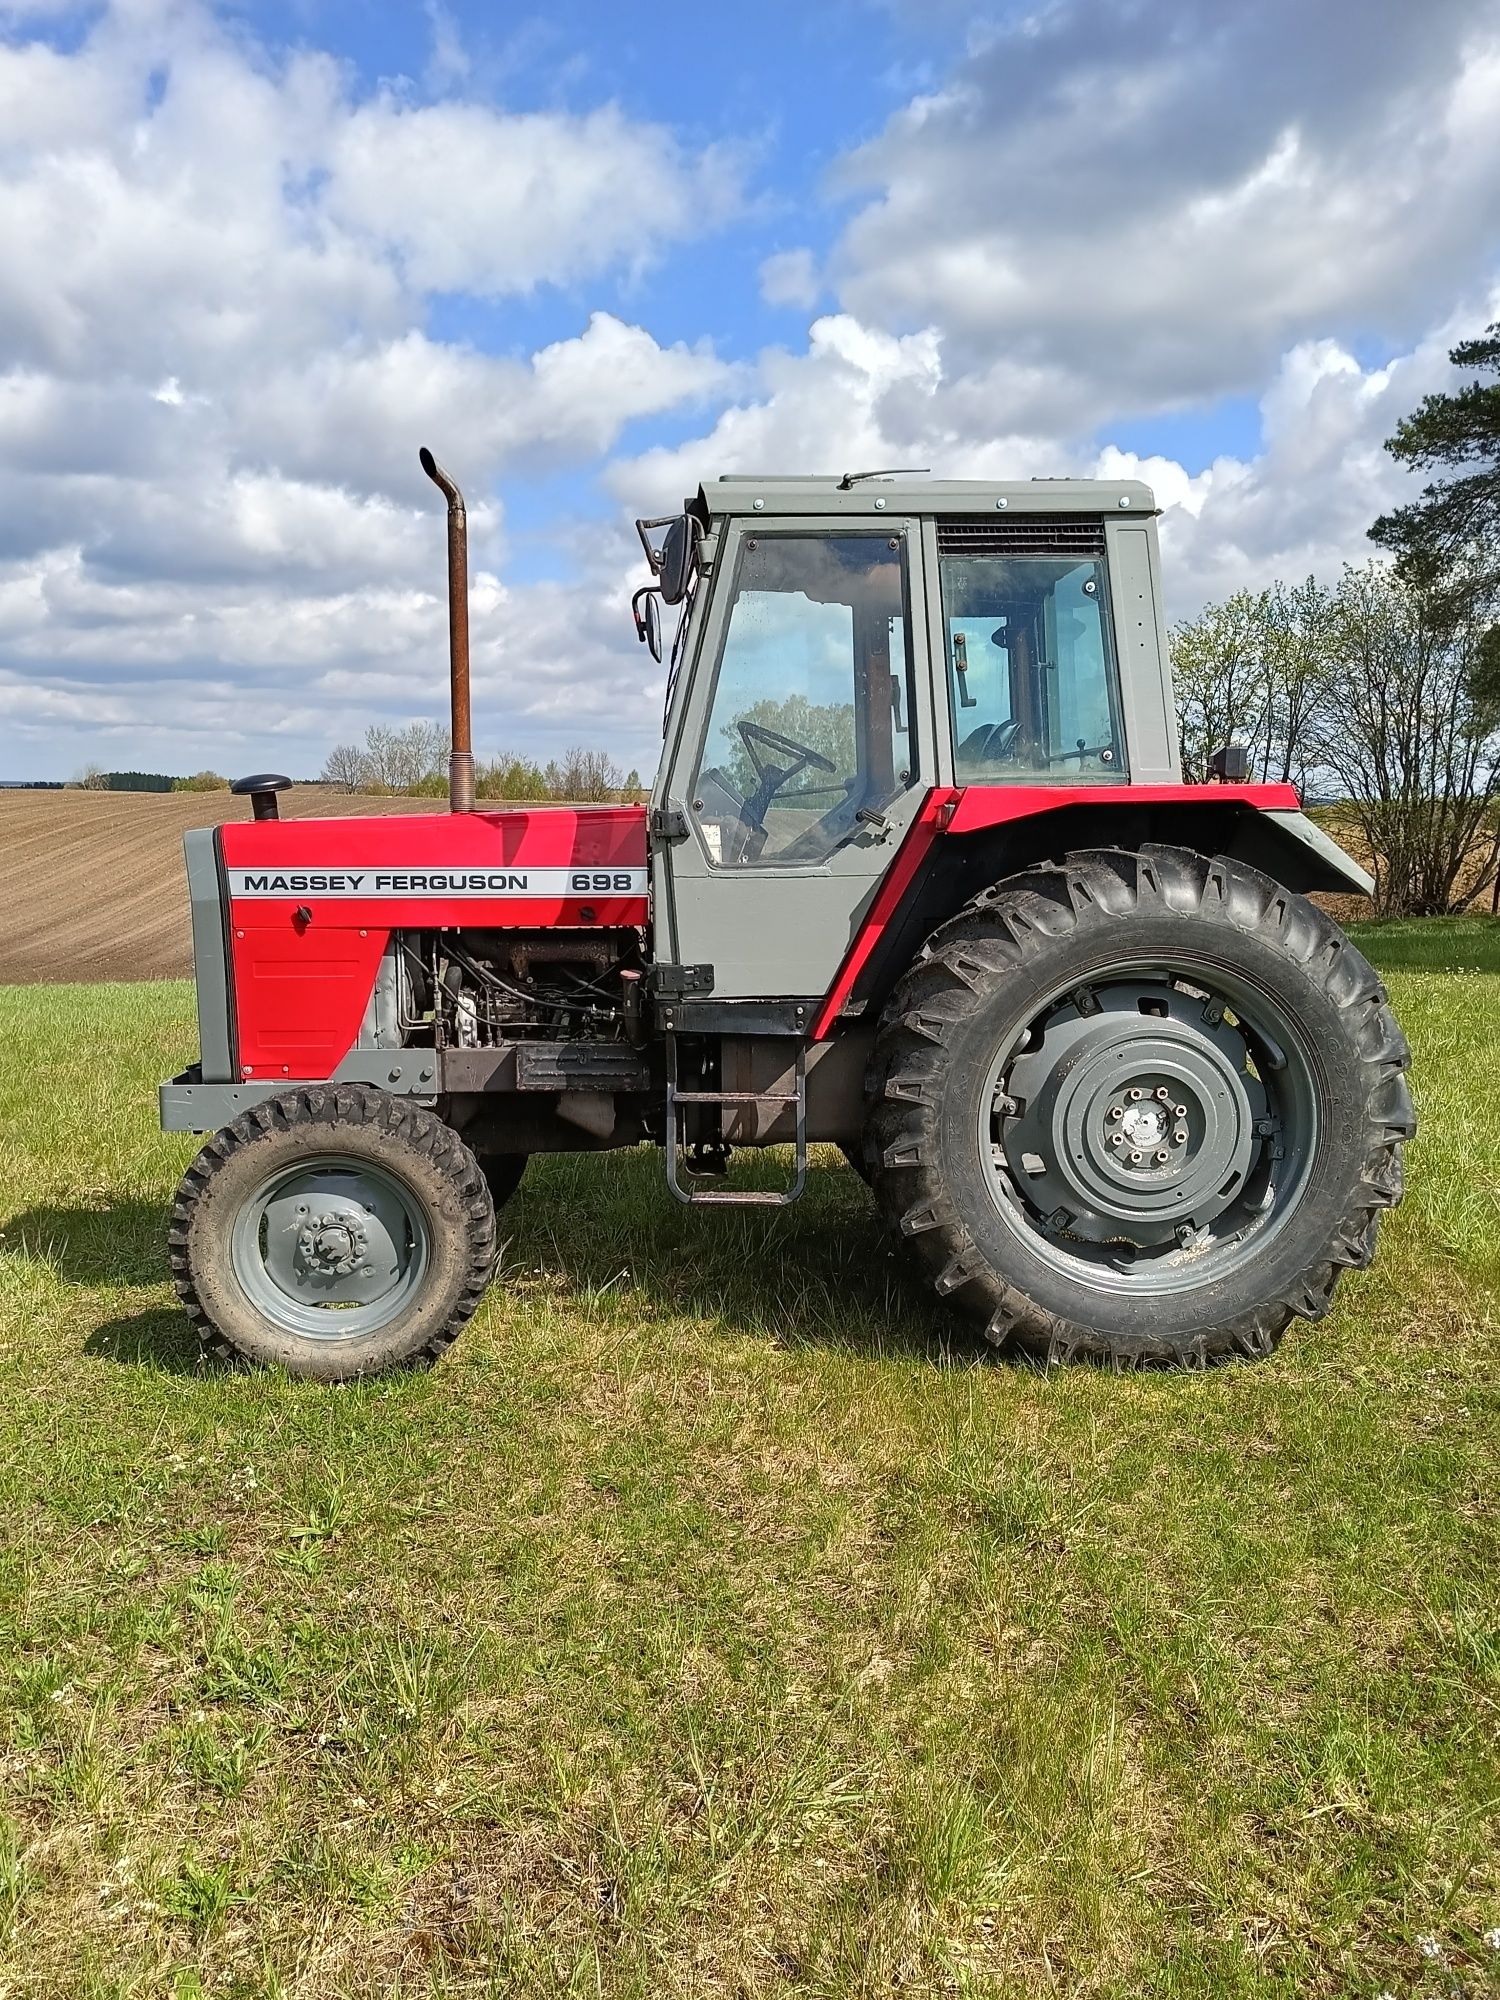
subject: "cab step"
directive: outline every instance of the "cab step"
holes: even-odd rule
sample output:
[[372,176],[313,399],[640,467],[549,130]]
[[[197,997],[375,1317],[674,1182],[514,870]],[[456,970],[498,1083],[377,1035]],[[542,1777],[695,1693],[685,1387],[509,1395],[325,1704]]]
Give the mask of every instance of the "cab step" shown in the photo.
[[[684,1204],[783,1207],[795,1201],[805,1189],[807,1162],[806,1115],[806,1056],[803,1042],[797,1045],[794,1069],[794,1086],[791,1092],[769,1093],[681,1090],[678,1084],[677,1037],[667,1035],[667,1087],[665,1137],[666,1176],[671,1194]],[[681,1107],[690,1105],[795,1106],[794,1173],[789,1185],[779,1190],[705,1190],[685,1186],[680,1174],[684,1144]]]

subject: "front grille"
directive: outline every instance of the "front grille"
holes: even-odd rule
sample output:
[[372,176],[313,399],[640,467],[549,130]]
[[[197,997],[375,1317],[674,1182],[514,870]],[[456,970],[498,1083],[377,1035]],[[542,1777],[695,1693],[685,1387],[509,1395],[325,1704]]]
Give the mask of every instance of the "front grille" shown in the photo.
[[967,518],[940,517],[937,522],[938,553],[951,556],[1062,557],[1078,560],[1103,559],[1106,550],[1103,518],[1065,514],[1020,514],[1001,517]]

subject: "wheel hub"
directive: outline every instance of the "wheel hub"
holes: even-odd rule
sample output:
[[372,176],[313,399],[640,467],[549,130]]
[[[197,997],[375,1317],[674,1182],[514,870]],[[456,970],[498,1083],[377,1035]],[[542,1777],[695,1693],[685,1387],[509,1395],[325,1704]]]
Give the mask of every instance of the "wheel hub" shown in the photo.
[[235,1232],[232,1253],[235,1268],[247,1292],[273,1323],[326,1338],[351,1338],[383,1324],[398,1311],[420,1281],[428,1256],[427,1230],[419,1208],[394,1178],[372,1167],[325,1160],[298,1167],[274,1177],[244,1210]]
[[309,1214],[297,1231],[297,1255],[307,1270],[339,1276],[350,1275],[367,1255],[370,1240],[362,1216],[350,1203],[348,1213],[333,1207],[323,1214]]
[[1122,983],[1088,997],[1088,1012],[1072,1002],[1051,1016],[1009,1068],[995,1129],[1002,1157],[1017,1191],[1059,1231],[1093,1242],[1123,1241],[1142,1246],[1185,1241],[1239,1198],[1269,1127],[1264,1090],[1247,1066],[1248,1047],[1241,1031],[1198,998],[1173,986],[1142,981]]

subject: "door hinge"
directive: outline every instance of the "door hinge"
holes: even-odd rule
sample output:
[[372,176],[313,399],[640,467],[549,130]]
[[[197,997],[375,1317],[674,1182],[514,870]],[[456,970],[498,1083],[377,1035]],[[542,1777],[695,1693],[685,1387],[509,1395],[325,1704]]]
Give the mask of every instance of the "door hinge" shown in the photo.
[[670,843],[686,839],[689,830],[686,815],[680,807],[673,805],[650,809],[648,817],[648,835],[657,842]]

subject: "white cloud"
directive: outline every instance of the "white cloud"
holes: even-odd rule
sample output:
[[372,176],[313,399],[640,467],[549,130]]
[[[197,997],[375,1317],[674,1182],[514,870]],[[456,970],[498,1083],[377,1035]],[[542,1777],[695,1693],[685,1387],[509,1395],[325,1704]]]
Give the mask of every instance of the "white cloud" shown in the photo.
[[1372,0],[1353,13],[1286,0],[1228,9],[1212,0],[1148,9],[1105,0],[1060,0],[988,31],[940,91],[917,98],[843,165],[842,184],[874,193],[840,242],[831,265],[846,307],[876,325],[939,325],[954,373],[989,366],[994,355],[1052,377],[1051,405],[1082,431],[1112,413],[1148,411],[1256,387],[1288,345],[1349,324],[1412,340],[1436,317],[1431,306],[1473,279],[1476,246],[1492,247],[1500,194],[1500,9],[1495,0]]
[[759,272],[761,295],[770,304],[811,310],[818,301],[822,287],[815,260],[810,249],[800,248],[771,254],[761,263]]
[[733,206],[735,173],[727,156],[710,152],[691,162],[662,128],[635,125],[614,105],[583,114],[531,113],[500,117],[485,106],[450,103],[414,106],[387,92],[343,120],[328,154],[329,181],[321,205],[334,220],[395,251],[410,282],[423,291],[461,291],[492,297],[529,292],[540,284],[572,281],[619,261],[642,266],[663,243],[694,234]]
[[[472,503],[476,720],[481,742],[553,749],[586,735],[644,767],[652,755],[662,676],[631,638],[625,606],[640,563],[623,519],[550,522],[574,570],[560,580],[517,580],[517,556],[535,548],[491,497],[500,477],[592,468],[643,420],[669,419],[671,441],[601,468],[605,491],[631,512],[659,512],[719,472],[843,471],[897,464],[957,477],[1140,471],[1163,500],[1169,610],[1189,613],[1205,595],[1363,557],[1367,523],[1408,487],[1381,445],[1401,414],[1446,378],[1445,348],[1500,312],[1493,217],[1500,213],[1500,0],[1371,0],[1358,22],[1291,0],[1236,9],[1196,0],[1150,11],[1129,0],[1062,0],[981,23],[961,60],[843,163],[835,191],[857,203],[831,254],[778,250],[757,265],[765,301],[813,313],[805,347],[726,362],[706,341],[660,339],[600,284],[638,275],[673,245],[737,210],[735,162],[616,106],[512,112],[478,100],[450,17],[433,0],[427,76],[363,93],[349,69],[311,48],[282,59],[224,27],[201,0],[118,0],[66,54],[0,29],[0,735],[10,762],[233,763],[270,739],[300,771],[371,721],[444,711],[441,507],[414,462],[424,441],[454,467]],[[1260,398],[1260,447],[1204,465],[1122,452],[1109,439],[1230,394]],[[499,353],[442,333],[445,323],[485,325],[546,286],[580,301],[545,344]]]
[[[492,354],[433,333],[427,321],[433,291],[506,294],[642,268],[667,244],[705,228],[735,202],[735,168],[721,153],[688,151],[662,127],[634,122],[617,107],[519,114],[456,98],[425,104],[403,83],[361,99],[347,70],[315,50],[275,59],[192,0],[107,9],[72,52],[0,36],[0,701],[10,746],[53,741],[60,717],[139,742],[226,731],[185,754],[199,766],[301,718],[307,763],[369,719],[368,703],[440,713],[445,671],[441,506],[415,465],[421,441],[450,458],[468,490],[476,566],[504,559],[499,509],[485,495],[501,469],[549,472],[609,450],[625,424],[712,396],[735,379],[705,343],[664,345],[614,313],[579,311],[578,330],[527,355]],[[511,637],[475,636],[497,677],[491,693],[550,729],[554,713],[540,707],[565,620],[575,635],[604,631],[614,574],[592,583],[598,608],[581,610],[578,589],[516,588],[502,600]],[[445,13],[433,8],[435,84],[461,90],[465,67]],[[581,714],[622,684],[601,647]]]

